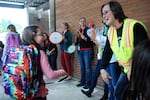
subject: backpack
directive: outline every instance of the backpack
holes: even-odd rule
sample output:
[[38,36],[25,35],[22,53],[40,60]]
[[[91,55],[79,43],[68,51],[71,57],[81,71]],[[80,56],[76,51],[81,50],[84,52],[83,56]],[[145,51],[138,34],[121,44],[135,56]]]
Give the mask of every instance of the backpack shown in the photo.
[[14,32],[10,32],[9,34],[8,32],[8,37],[6,42],[7,46],[7,50],[11,49],[13,47],[19,47],[21,45],[21,41],[20,36],[19,34]]
[[32,100],[32,99],[37,92],[41,82],[42,74],[39,60],[40,58],[39,52],[37,48],[33,45],[29,45],[31,46],[23,47],[15,47],[10,49],[7,53],[5,59],[4,57],[3,75],[4,85],[4,89],[5,93],[11,97],[12,98],[16,100]]

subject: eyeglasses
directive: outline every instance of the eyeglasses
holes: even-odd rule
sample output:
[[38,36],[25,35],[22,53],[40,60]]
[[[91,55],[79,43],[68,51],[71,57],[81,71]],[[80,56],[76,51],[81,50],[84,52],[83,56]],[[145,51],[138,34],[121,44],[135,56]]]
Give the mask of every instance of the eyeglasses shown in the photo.
[[102,13],[103,16],[108,14],[111,10],[108,10],[103,12]]

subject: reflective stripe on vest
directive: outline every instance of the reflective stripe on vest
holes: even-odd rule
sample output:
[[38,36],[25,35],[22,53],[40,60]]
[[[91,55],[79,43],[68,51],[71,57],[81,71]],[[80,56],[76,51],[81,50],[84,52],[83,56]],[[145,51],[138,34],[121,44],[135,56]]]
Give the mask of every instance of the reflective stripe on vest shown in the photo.
[[[130,23],[134,20],[130,20],[127,24],[126,31],[126,47],[131,47],[130,35],[129,30],[130,32]],[[113,27],[111,27],[110,30],[111,35],[110,33],[108,37],[109,37],[110,46],[112,43],[112,41],[114,37],[114,31],[115,31]]]
[[130,41],[131,43],[130,38],[130,32],[129,34],[130,28],[130,23],[134,20],[132,20],[127,23],[126,32],[126,47],[131,47],[131,44]]
[[[131,21],[127,22],[126,33],[126,47],[129,48],[131,47],[130,34],[130,29],[131,25],[130,27],[131,23],[135,20],[129,20]],[[126,62],[117,61],[120,63],[124,66],[124,72],[127,73],[130,69],[131,64],[131,60]]]

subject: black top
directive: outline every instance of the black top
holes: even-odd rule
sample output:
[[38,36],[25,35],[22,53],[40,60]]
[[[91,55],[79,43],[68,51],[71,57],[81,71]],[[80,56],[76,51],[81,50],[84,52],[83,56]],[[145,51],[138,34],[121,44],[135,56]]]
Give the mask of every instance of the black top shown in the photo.
[[58,52],[57,45],[50,42],[49,43],[47,48],[50,52],[53,48],[55,50],[52,52]]
[[[141,24],[137,23],[134,25],[134,30],[133,28],[134,34],[134,46],[135,46],[140,42],[144,40],[148,39],[147,33],[145,29]],[[102,57],[101,69],[105,69],[109,63],[112,56],[113,52],[110,46],[110,44],[108,39],[107,37],[106,45],[104,49],[104,51]],[[118,30],[117,28],[117,35],[118,37],[122,37],[122,33],[123,27],[122,25]]]
[[79,37],[78,35],[75,45],[79,45],[81,49],[82,48],[93,48],[94,43],[92,42],[90,38],[87,34],[87,29],[88,31],[89,27],[86,27],[84,30],[80,29],[79,30],[81,33],[83,30],[83,35],[88,39],[86,40],[82,39],[79,34]]

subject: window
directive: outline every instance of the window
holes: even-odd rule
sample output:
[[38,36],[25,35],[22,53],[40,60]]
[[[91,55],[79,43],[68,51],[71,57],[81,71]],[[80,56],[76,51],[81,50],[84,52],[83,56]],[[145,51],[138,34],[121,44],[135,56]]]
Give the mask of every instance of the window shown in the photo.
[[7,26],[10,24],[14,24],[16,27],[17,32],[21,34],[25,26],[26,27],[28,24],[28,18],[27,9],[25,8],[26,9],[22,9],[10,8],[0,7],[0,40],[3,41],[4,44],[5,39],[5,35],[7,32]]

